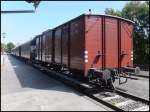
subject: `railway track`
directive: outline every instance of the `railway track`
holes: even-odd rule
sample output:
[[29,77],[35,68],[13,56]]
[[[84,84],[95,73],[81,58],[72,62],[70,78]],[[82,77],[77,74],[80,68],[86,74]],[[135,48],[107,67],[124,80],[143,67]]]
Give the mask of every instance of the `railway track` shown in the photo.
[[133,95],[116,89],[115,92],[107,91],[102,90],[98,88],[97,87],[90,84],[84,83],[76,80],[70,77],[62,75],[61,73],[58,73],[48,69],[39,65],[34,64],[33,67],[38,68],[38,69],[47,73],[52,73],[49,75],[55,79],[59,80],[64,83],[68,85],[67,86],[73,87],[75,89],[89,97],[105,105],[114,110],[119,111],[149,111],[149,100],[144,99]]
[[102,92],[92,93],[88,92],[88,94],[87,92],[88,96],[103,104],[104,104],[109,107],[117,111],[149,111],[149,101],[146,100],[135,96],[131,95],[127,93],[122,92],[122,91],[117,90],[114,92],[106,92],[106,91],[104,92],[100,91]]

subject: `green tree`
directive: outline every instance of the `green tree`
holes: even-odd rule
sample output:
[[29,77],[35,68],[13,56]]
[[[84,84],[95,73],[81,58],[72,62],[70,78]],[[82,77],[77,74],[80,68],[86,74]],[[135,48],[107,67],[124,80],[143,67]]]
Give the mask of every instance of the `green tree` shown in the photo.
[[1,53],[5,52],[6,50],[6,45],[3,43],[1,43]]
[[7,52],[11,52],[11,51],[15,46],[12,42],[8,42],[10,43],[7,43]]
[[148,64],[149,62],[149,57],[148,59],[149,55],[149,4],[147,2],[141,3],[140,1],[132,2],[134,1],[127,3],[123,9],[122,12],[122,17],[129,19],[135,22],[134,33],[133,42],[134,40],[134,63],[141,64]]
[[130,2],[126,4],[122,11],[122,17],[129,19],[135,22],[135,32],[139,34],[139,35],[145,37],[143,38],[148,38],[149,32],[149,6],[146,2],[142,3],[139,1],[134,2],[136,1],[132,2]]
[[105,10],[105,14],[116,16],[122,17],[120,16],[122,16],[120,11],[116,10],[116,12],[114,9],[110,8],[106,8]]
[[134,43],[134,63],[137,64],[149,64],[149,3],[148,1],[144,2],[136,1],[130,1],[132,2],[128,2],[123,9],[119,13],[113,9],[107,9],[105,10],[105,14],[115,15],[120,16],[121,14],[121,17],[131,20],[135,22],[134,27],[133,41]]

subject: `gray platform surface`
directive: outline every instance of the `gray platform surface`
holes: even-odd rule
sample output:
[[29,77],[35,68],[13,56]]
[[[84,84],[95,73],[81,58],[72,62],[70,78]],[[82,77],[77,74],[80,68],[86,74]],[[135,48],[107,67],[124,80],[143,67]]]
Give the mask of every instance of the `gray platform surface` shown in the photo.
[[[119,85],[119,80],[116,80],[115,85],[114,83],[115,86],[125,90],[128,90],[126,91],[132,94],[140,97],[145,99],[149,99],[149,78],[145,78],[137,77],[139,80],[128,79],[127,83]],[[148,74],[147,71],[146,73]],[[126,79],[121,79],[124,80]]]
[[72,111],[70,110],[83,111],[88,111],[92,110],[99,111],[106,111],[110,110],[110,109],[101,104],[100,104],[70,88],[60,82],[59,82],[40,72],[32,67],[27,65],[12,57],[6,55],[5,57],[5,61],[4,66],[2,63],[1,66],[1,96],[2,100],[1,101],[1,107],[2,111],[5,110],[9,110],[22,111],[27,110],[29,111],[40,110],[38,111],[49,110],[55,111],[60,110],[67,110]]
[[149,76],[149,71],[140,71],[140,75]]

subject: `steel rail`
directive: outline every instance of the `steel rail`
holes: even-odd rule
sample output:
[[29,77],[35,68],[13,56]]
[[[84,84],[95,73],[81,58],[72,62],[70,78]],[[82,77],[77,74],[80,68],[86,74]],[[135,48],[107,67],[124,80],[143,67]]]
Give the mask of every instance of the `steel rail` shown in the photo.
[[119,91],[121,90],[115,90],[116,93],[122,96],[130,98],[136,101],[139,101],[145,103],[149,105],[149,100],[139,97],[136,96],[130,93]]

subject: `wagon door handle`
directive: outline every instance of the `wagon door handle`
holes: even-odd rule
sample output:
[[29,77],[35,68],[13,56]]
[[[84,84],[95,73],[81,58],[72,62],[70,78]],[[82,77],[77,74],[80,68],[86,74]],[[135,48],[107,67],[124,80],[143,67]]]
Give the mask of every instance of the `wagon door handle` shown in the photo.
[[101,53],[100,52],[100,51],[98,51],[96,57],[99,57],[105,55]]
[[100,52],[101,51],[98,51],[93,61],[93,64],[96,64],[99,60],[102,55]]
[[123,50],[121,53],[121,56],[127,55]]
[[121,55],[121,60],[123,60],[124,56],[127,55],[124,51],[122,51],[120,57]]

